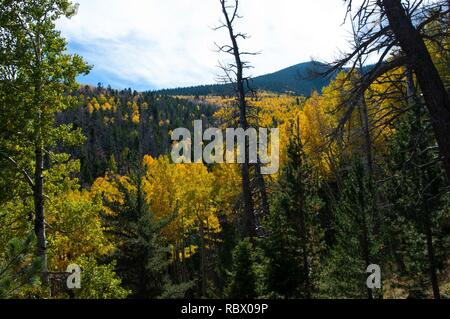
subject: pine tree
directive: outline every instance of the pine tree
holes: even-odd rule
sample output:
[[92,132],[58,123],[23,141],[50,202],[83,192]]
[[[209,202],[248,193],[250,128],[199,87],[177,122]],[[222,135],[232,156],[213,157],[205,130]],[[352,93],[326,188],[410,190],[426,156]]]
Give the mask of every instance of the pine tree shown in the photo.
[[170,263],[170,250],[162,234],[162,229],[171,221],[170,217],[164,220],[157,220],[145,201],[142,189],[142,176],[137,172],[126,178],[126,183],[119,184],[121,193],[124,194],[124,204],[111,206],[111,209],[116,213],[112,216],[105,216],[108,225],[118,245],[118,250],[114,258],[117,262],[118,272],[125,286],[133,291],[132,297],[142,299],[163,297],[170,298],[181,298],[185,296],[186,291],[192,287],[191,282],[176,284],[171,281],[168,271]]
[[366,270],[369,265],[380,263],[379,257],[380,245],[377,235],[378,218],[375,209],[375,187],[371,178],[360,161],[356,160],[344,183],[339,199],[335,205],[335,222],[336,242],[331,248],[325,267],[322,285],[322,289],[327,297],[336,298],[367,298],[371,299],[375,297],[374,292],[366,286],[367,277]]
[[33,246],[36,240],[34,234],[30,234],[24,238],[13,238],[8,244],[5,250],[5,255],[0,253],[0,299],[10,298],[16,296],[21,290],[38,282],[38,276],[42,266],[42,260],[33,256]]
[[441,248],[445,239],[444,235],[439,231],[438,226],[442,220],[448,216],[448,196],[445,191],[446,182],[445,173],[439,163],[439,154],[435,147],[436,142],[425,111],[417,97],[413,93],[412,109],[406,113],[396,126],[396,133],[391,143],[388,163],[386,169],[388,183],[385,187],[386,196],[391,204],[386,213],[386,224],[390,226],[385,236],[388,247],[395,263],[399,279],[413,279],[413,283],[406,287],[411,291],[425,291],[428,287],[425,283],[428,277],[435,298],[440,298],[440,293],[437,272],[443,265],[445,258],[444,252]]
[[233,299],[254,299],[258,297],[257,288],[257,278],[258,278],[255,267],[254,246],[248,238],[241,241],[235,248],[233,254],[233,267],[229,284],[226,290],[227,297]]
[[297,128],[290,140],[287,149],[288,159],[278,182],[278,189],[274,197],[272,208],[265,224],[268,235],[264,242],[268,262],[267,275],[268,290],[286,298],[298,297],[311,299],[316,292],[320,260],[320,254],[324,247],[323,242],[323,234],[319,220],[319,211],[322,206],[322,202],[317,194],[318,188],[318,182],[307,156],[304,151],[297,122]]

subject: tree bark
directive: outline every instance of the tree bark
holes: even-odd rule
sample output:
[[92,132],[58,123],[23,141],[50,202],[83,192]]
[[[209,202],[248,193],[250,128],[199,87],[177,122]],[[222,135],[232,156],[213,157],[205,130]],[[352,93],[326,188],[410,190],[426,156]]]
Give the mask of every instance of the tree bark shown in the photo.
[[[436,270],[435,254],[435,250],[433,245],[432,228],[432,222],[430,212],[428,208],[429,204],[426,198],[423,208],[425,213],[423,225],[425,231],[429,269],[429,274],[432,286],[433,293],[434,299],[440,299],[440,294],[438,280]],[[408,99],[408,103],[414,110],[416,118],[418,128],[420,131],[423,126],[421,119],[421,110],[422,104],[418,96],[414,81],[413,75],[411,70],[407,69],[406,75],[407,89]],[[420,171],[418,176],[422,176],[422,174],[427,174]],[[422,178],[420,179],[420,184],[423,185]],[[423,132],[419,135],[423,137]],[[426,164],[425,162],[420,164]]]
[[[269,212],[269,202],[267,192],[266,182],[261,172],[261,168],[262,166],[260,162],[258,161],[255,172],[256,182],[259,194],[260,194],[261,205],[260,212],[264,218],[265,217],[268,216]],[[259,216],[255,216],[255,218],[257,225],[257,229],[259,226],[261,218]]]
[[37,146],[35,152],[35,165],[34,188],[33,193],[34,197],[35,215],[35,223],[34,228],[38,243],[37,251],[37,255],[41,258],[42,262],[42,273],[41,277],[44,285],[48,286],[49,282],[48,276],[47,261],[47,247],[46,234],[45,217],[44,204],[43,183],[44,185],[43,176],[43,152],[42,147]]
[[430,114],[433,127],[439,147],[449,182],[450,180],[450,104],[449,97],[442,80],[433,62],[430,54],[419,32],[414,26],[410,18],[403,7],[400,0],[383,0],[382,4],[389,21],[390,26],[400,46],[408,58],[412,68],[414,70],[426,104]]
[[[358,196],[359,206],[361,210],[359,218],[360,218],[360,223],[361,231],[360,242],[362,251],[362,257],[365,263],[366,268],[367,267],[372,264],[371,261],[371,253],[370,244],[371,246],[369,235],[369,227],[367,218],[368,210],[367,203],[367,199],[363,192],[366,191],[364,186],[363,175],[358,180],[358,184],[359,192]],[[367,286],[367,293],[368,299],[374,299],[374,295],[372,290]]]
[[433,295],[435,299],[441,299],[439,285],[436,270],[435,254],[434,249],[432,235],[431,223],[429,213],[430,212],[426,211],[426,223],[425,227],[427,247],[427,251],[429,262],[429,273],[433,291]]
[[304,281],[305,293],[306,299],[312,299],[312,289],[310,277],[310,273],[309,269],[310,267],[308,259],[309,255],[308,246],[308,233],[306,223],[305,209],[303,204],[304,202],[304,198],[300,198],[299,201],[300,201],[299,214],[300,219],[299,224],[300,237],[302,241],[302,257],[304,277]]
[[201,252],[200,250],[201,256],[201,285],[202,297],[206,299],[207,287],[206,269],[205,244],[205,237],[203,221],[200,217],[199,219],[200,236]]
[[[227,11],[226,2],[225,0],[221,1],[222,9],[225,19],[231,42],[232,42],[233,54],[236,66],[236,89],[239,108],[240,125],[244,130],[248,130],[247,111],[247,104],[244,86],[243,66],[237,41],[237,35],[235,35],[232,22]],[[245,157],[245,162],[242,166],[241,170],[242,178],[243,197],[244,209],[243,219],[244,229],[244,237],[256,237],[256,227],[254,211],[254,205],[252,195],[250,176],[250,170],[248,148],[248,142],[246,138]],[[236,10],[238,5],[236,2]]]
[[370,130],[370,122],[368,114],[368,109],[366,101],[363,95],[360,102],[360,118],[363,131],[364,141],[364,145],[368,171],[371,176],[373,176],[374,166],[372,148],[372,140]]

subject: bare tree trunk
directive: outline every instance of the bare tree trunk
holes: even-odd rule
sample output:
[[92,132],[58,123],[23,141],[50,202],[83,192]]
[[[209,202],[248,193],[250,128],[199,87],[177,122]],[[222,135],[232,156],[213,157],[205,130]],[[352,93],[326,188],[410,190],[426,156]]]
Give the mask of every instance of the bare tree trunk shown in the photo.
[[256,236],[256,225],[254,213],[254,207],[251,188],[250,183],[250,177],[249,164],[244,162],[241,169],[242,177],[243,196],[244,210],[243,219],[244,233],[244,237],[252,237]]
[[[308,191],[301,185],[297,194],[296,199],[298,206],[297,216],[296,220],[298,236],[301,240],[301,244],[302,254],[301,254],[303,266],[304,286],[306,295],[306,299],[312,299],[312,285],[310,275],[309,253],[308,244],[309,240],[308,231],[308,226],[306,221],[307,215],[305,204],[306,199],[305,196],[305,191]],[[302,143],[301,137],[300,126],[300,120],[298,116],[296,120],[295,132],[291,132],[295,135],[296,140],[300,143]],[[298,169],[302,170],[305,164],[303,159],[301,156],[299,159]],[[302,183],[303,175],[300,173],[299,177]]]
[[[369,227],[367,219],[367,205],[366,199],[363,193],[365,190],[363,183],[362,177],[358,180],[359,186],[359,193],[358,198],[359,202],[359,206],[361,210],[359,218],[361,222],[360,225],[362,232],[360,239],[361,246],[362,252],[362,257],[365,263],[365,266],[368,267],[371,263],[371,257],[370,244],[371,246],[369,235]],[[373,290],[367,287],[367,291],[368,299],[374,299]]]
[[[366,220],[363,221],[363,234],[362,243],[363,257],[365,262],[365,266],[367,267],[371,264],[370,259],[370,255],[369,242],[367,225]],[[367,288],[368,299],[374,299],[374,298],[372,290],[373,289]],[[365,215],[364,218],[365,219]]]
[[[359,104],[359,109],[360,119],[364,141],[364,149],[366,157],[367,165],[369,172],[372,177],[373,174],[374,166],[372,148],[372,140],[370,132],[370,122],[368,112],[368,108],[364,93],[363,93],[360,99]],[[352,30],[355,43],[357,47],[361,47],[361,41],[358,36],[358,32],[354,24],[352,22]],[[364,63],[362,57],[359,57],[358,60],[359,72],[362,73],[364,72]],[[359,24],[358,28],[362,27]]]
[[44,201],[43,186],[43,151],[42,147],[38,146],[35,151],[35,165],[34,188],[33,193],[34,197],[35,215],[35,223],[34,228],[38,243],[37,252],[42,261],[42,273],[41,277],[44,285],[48,286],[47,254],[46,228],[45,223]]
[[[425,231],[426,239],[427,251],[429,266],[429,274],[432,286],[433,293],[434,299],[440,299],[440,294],[437,275],[436,270],[435,255],[433,243],[432,232],[431,217],[430,212],[428,208],[428,200],[425,199],[425,203],[423,209],[425,212],[425,219],[423,225]],[[418,126],[422,128],[421,119],[421,110],[422,104],[417,94],[416,88],[414,84],[413,73],[409,68],[406,73],[408,101],[409,106],[415,110],[416,118],[419,124]],[[423,184],[422,180],[419,184]]]
[[439,285],[436,270],[435,254],[434,250],[431,225],[431,215],[430,217],[429,212],[425,207],[426,211],[426,222],[425,229],[426,235],[427,251],[429,262],[429,273],[433,291],[433,295],[435,299],[441,299]]
[[306,223],[305,219],[306,219],[305,213],[303,205],[304,201],[303,199],[299,199],[301,204],[299,215],[300,219],[299,223],[300,229],[300,233],[302,241],[302,259],[303,263],[304,281],[305,290],[307,299],[312,299],[312,289],[310,277],[310,273],[309,269],[310,267],[308,259],[309,255],[308,246],[308,235]]
[[374,166],[372,148],[372,141],[370,131],[370,125],[368,113],[368,109],[366,101],[363,95],[360,102],[360,114],[362,127],[363,131],[365,151],[366,155],[367,167],[370,175],[373,176]]
[[[227,11],[227,7],[226,0],[221,0],[222,10],[225,20],[225,26],[227,27],[232,45],[232,51],[235,59],[236,75],[236,90],[239,107],[240,127],[245,130],[248,129],[247,114],[247,104],[244,86],[243,65],[237,41],[237,36],[234,32],[233,25],[233,21],[236,16],[238,3],[236,2],[235,12],[232,18],[230,17]],[[242,166],[241,170],[242,176],[243,200],[244,204],[244,217],[243,215],[244,233],[245,237],[253,237],[256,235],[254,209],[251,186],[248,147],[248,142],[246,139],[245,156],[245,162]]]
[[260,195],[261,205],[261,212],[263,216],[267,216],[269,213],[269,202],[267,193],[266,182],[264,179],[263,175],[261,173],[261,164],[259,161],[256,166],[256,172],[255,172],[257,188]]
[[202,276],[201,283],[202,297],[205,298],[206,296],[207,282],[206,273],[206,269],[205,242],[205,236],[204,229],[203,220],[199,219],[200,227],[200,233],[201,253],[201,278]]
[[400,0],[383,0],[382,3],[391,28],[402,49],[407,56],[412,67],[417,77],[418,82],[423,94],[425,102],[431,116],[431,120],[444,164],[448,179],[450,180],[450,106],[449,97],[442,80],[433,62],[429,52],[419,32],[413,25],[411,19],[407,15]]

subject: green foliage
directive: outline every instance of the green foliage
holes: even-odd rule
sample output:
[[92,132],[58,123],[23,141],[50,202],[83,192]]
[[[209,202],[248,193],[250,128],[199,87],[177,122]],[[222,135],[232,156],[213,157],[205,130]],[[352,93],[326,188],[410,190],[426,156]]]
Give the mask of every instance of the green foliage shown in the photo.
[[131,292],[121,287],[121,279],[118,278],[115,271],[116,266],[114,262],[106,265],[99,265],[94,257],[86,257],[84,256],[77,259],[76,262],[81,268],[81,289],[76,289],[75,294],[76,298],[81,299],[122,299],[127,297]]
[[372,293],[366,287],[367,276],[366,271],[367,267],[372,264],[380,264],[379,258],[381,245],[378,235],[379,219],[376,208],[376,189],[371,178],[360,161],[356,161],[346,179],[338,201],[335,208],[335,222],[336,240],[327,259],[323,275],[322,290],[326,298],[363,298],[372,297]]
[[317,289],[320,261],[320,255],[324,250],[323,235],[319,219],[319,211],[323,205],[317,194],[318,184],[303,148],[299,134],[292,136],[287,149],[288,158],[278,183],[277,191],[274,197],[271,211],[265,223],[265,228],[269,235],[263,242],[268,260],[267,271],[267,283],[269,291],[285,298],[312,298]]
[[[55,114],[72,106],[75,99],[66,93],[78,88],[76,81],[76,76],[88,72],[89,68],[78,55],[71,55],[67,53],[65,41],[55,27],[55,23],[59,18],[70,15],[68,9],[71,5],[70,1],[51,0],[38,2],[22,1],[6,1],[1,1],[2,10],[0,17],[3,40],[0,52],[0,61],[10,69],[2,68],[1,78],[5,80],[0,82],[1,90],[0,107],[6,130],[2,132],[4,137],[8,132],[13,139],[8,142],[2,139],[5,144],[5,148],[14,142],[25,147],[33,145],[37,142],[49,148],[55,145],[56,141],[62,141],[70,144],[80,139],[74,138],[74,134],[79,134],[79,130],[73,130],[72,126],[55,126]],[[13,74],[7,70],[14,70]],[[14,108],[8,107],[15,104]]]
[[0,253],[0,299],[13,298],[20,294],[21,290],[37,285],[39,283],[39,279],[38,275],[41,268],[41,259],[33,256],[33,246],[35,242],[35,238],[34,234],[30,234],[24,238],[13,238],[8,244],[5,251]]
[[44,177],[49,171],[48,157],[52,157],[58,144],[72,145],[83,142],[80,130],[71,125],[56,125],[56,115],[60,112],[72,107],[75,100],[70,93],[78,87],[76,76],[88,73],[89,68],[80,56],[68,54],[65,40],[60,34],[55,24],[60,18],[73,16],[75,10],[71,2],[66,0],[20,1],[1,0],[0,5],[1,9],[0,14],[0,121],[2,128],[0,135],[0,155],[6,162],[6,170],[16,172],[4,174],[9,178],[19,177],[23,184],[18,185],[17,181],[13,181],[16,198],[28,198],[32,193],[33,201],[26,202],[28,212],[33,211],[38,254],[41,259],[43,285],[47,285],[48,264],[47,259],[47,242],[45,233],[46,223],[46,199],[51,198],[44,193],[45,189]]
[[[313,78],[309,74],[324,72],[326,67],[315,62],[307,62],[294,65],[274,73],[252,78],[251,88],[257,90],[267,91],[279,93],[293,93],[297,95],[310,96],[313,91],[321,91],[322,88],[328,85],[333,76]],[[225,96],[234,96],[234,87],[230,84],[216,84],[214,85],[206,85],[182,88],[168,89],[157,91],[157,93],[172,95],[204,96],[208,95]]]
[[120,189],[124,196],[124,203],[120,205],[109,205],[115,212],[114,216],[104,216],[106,223],[113,230],[113,237],[117,245],[117,250],[114,256],[118,266],[118,274],[122,278],[124,286],[130,289],[134,298],[157,298],[163,296],[167,298],[181,298],[185,296],[187,290],[193,286],[191,282],[175,284],[167,274],[170,263],[170,249],[164,242],[162,230],[171,220],[157,220],[145,202],[142,190],[142,177],[138,174],[132,174],[126,186],[121,184]]
[[[58,20],[76,14],[76,6],[67,0],[18,1],[0,0],[0,298],[49,298],[47,286],[37,276],[64,270],[72,261],[82,267],[82,288],[73,292],[76,298],[84,299],[225,297],[243,299],[268,298],[312,298],[423,297],[449,295],[448,272],[450,241],[450,217],[448,183],[441,165],[433,128],[413,75],[408,76],[408,83],[402,84],[405,74],[402,68],[390,71],[368,88],[364,98],[366,109],[347,104],[349,92],[361,92],[354,84],[365,78],[342,72],[332,84],[325,88],[333,74],[321,79],[306,79],[309,71],[325,71],[325,67],[310,63],[301,64],[254,79],[250,86],[288,95],[264,94],[248,100],[250,124],[281,128],[280,175],[250,181],[267,188],[271,211],[266,214],[263,192],[254,195],[257,234],[255,238],[240,240],[238,233],[242,205],[239,172],[234,166],[172,165],[167,157],[171,147],[170,132],[179,126],[191,129],[193,121],[200,119],[212,126],[233,122],[236,110],[234,100],[202,95],[233,95],[233,85],[217,85],[139,93],[135,91],[77,85],[76,76],[89,72],[89,68],[80,56],[68,54],[67,45],[55,25]],[[449,83],[446,26],[430,23],[422,29],[423,33],[441,32],[428,46],[445,85]],[[378,264],[382,267],[383,290],[368,291],[366,269],[369,264]],[[316,93],[304,103],[301,97],[289,96],[292,92],[306,96],[323,88],[322,96]],[[370,170],[361,160],[369,149]],[[294,133],[288,122],[294,117],[299,119]],[[143,158],[148,166],[144,175]],[[30,235],[33,229],[39,236]]]
[[81,165],[80,179],[82,183],[90,184],[98,177],[104,176],[108,171],[123,175],[134,168],[132,163],[138,162],[145,153],[155,158],[170,153],[171,141],[170,132],[179,127],[192,128],[194,120],[204,118],[207,122],[211,122],[216,107],[205,103],[198,106],[188,99],[157,95],[152,93],[140,93],[129,90],[116,90],[84,86],[72,94],[77,99],[77,107],[66,110],[58,115],[58,123],[76,127],[86,136],[87,142],[81,147],[74,147],[67,144],[61,145],[61,149],[76,158],[80,159]]
[[[435,272],[444,268],[448,256],[447,249],[450,243],[449,235],[444,232],[440,228],[450,217],[448,202],[448,195],[445,190],[446,184],[445,175],[438,161],[439,153],[434,147],[435,140],[424,111],[420,104],[416,104],[396,125],[396,133],[391,143],[389,158],[385,170],[388,180],[384,189],[387,198],[391,204],[385,215],[386,232],[384,237],[389,253],[392,257],[392,272],[396,273],[396,279],[405,282],[402,286],[408,290],[416,290],[425,293],[429,288],[430,267]],[[430,264],[430,255],[433,255],[433,265]],[[427,244],[433,244],[432,252]],[[408,282],[407,278],[414,279]]]
[[254,299],[258,297],[257,288],[258,277],[256,271],[254,246],[248,238],[238,243],[233,252],[233,266],[229,284],[226,290],[226,297],[233,299]]
[[195,285],[193,281],[183,283],[179,284],[173,284],[170,279],[171,278],[166,278],[164,281],[165,283],[162,289],[162,294],[157,298],[162,299],[185,299],[188,291],[192,290],[193,289]]

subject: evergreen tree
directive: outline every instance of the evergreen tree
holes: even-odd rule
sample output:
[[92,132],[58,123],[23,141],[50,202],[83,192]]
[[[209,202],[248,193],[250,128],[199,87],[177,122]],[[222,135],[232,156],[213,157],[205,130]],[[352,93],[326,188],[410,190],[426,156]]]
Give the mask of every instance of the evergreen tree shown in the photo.
[[287,298],[297,297],[311,299],[316,291],[319,271],[320,255],[324,247],[323,242],[323,234],[319,220],[319,211],[323,205],[317,194],[318,188],[317,178],[309,161],[304,151],[297,122],[296,132],[290,139],[287,150],[288,159],[278,182],[278,189],[274,196],[272,208],[269,216],[266,221],[266,229],[269,235],[264,242],[266,253],[268,259],[267,280],[268,290]]
[[233,299],[254,299],[258,297],[257,288],[257,275],[255,265],[254,246],[248,238],[238,243],[233,252],[233,267],[229,284],[226,290],[227,297]]
[[374,292],[366,286],[367,277],[366,270],[369,265],[380,263],[379,257],[380,245],[377,235],[379,226],[376,211],[374,186],[370,173],[369,175],[360,161],[356,160],[344,183],[339,199],[335,205],[335,224],[336,242],[331,248],[324,271],[322,286],[325,296],[333,298],[374,298]]
[[399,279],[404,282],[406,278],[413,279],[412,283],[405,287],[411,291],[420,291],[423,295],[428,287],[426,277],[431,283],[434,298],[441,298],[437,272],[442,267],[446,257],[445,251],[441,248],[448,239],[438,228],[442,221],[449,216],[448,203],[448,195],[445,191],[446,184],[445,173],[439,163],[439,154],[435,146],[436,142],[426,113],[416,97],[412,103],[412,109],[406,113],[396,126],[396,132],[391,144],[388,163],[386,169],[388,183],[385,188],[386,197],[390,204],[385,216],[386,220],[385,224],[390,226],[386,231],[385,240],[395,263]]
[[33,233],[24,238],[13,238],[8,244],[4,252],[0,252],[0,299],[11,298],[18,295],[21,289],[25,288],[38,282],[38,275],[42,266],[42,260],[33,256],[33,246],[36,239]]
[[121,191],[124,195],[124,204],[111,207],[115,213],[113,216],[105,216],[108,225],[118,245],[118,250],[114,258],[117,262],[118,273],[126,287],[133,291],[131,297],[142,299],[163,297],[168,298],[181,298],[185,296],[187,290],[191,288],[192,283],[186,283],[174,284],[169,277],[170,249],[164,241],[162,230],[171,220],[156,220],[146,203],[142,189],[142,174],[133,174],[124,182],[119,184]]

